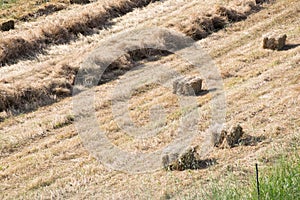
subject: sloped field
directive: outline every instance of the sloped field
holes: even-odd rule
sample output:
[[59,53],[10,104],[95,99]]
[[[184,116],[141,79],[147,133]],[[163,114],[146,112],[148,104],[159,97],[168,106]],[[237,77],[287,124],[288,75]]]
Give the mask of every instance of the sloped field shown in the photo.
[[[0,199],[48,199],[52,198],[93,199],[209,199],[209,185],[217,179],[220,183],[220,188],[230,177],[235,176],[236,185],[247,186],[248,177],[253,175],[253,167],[256,162],[261,166],[272,165],[279,155],[294,150],[299,152],[300,74],[300,20],[300,3],[296,0],[280,0],[258,4],[254,1],[187,1],[183,0],[171,1],[153,1],[118,0],[114,1],[94,1],[85,5],[70,5],[61,1],[65,8],[45,15],[28,18],[27,22],[19,21],[15,30],[0,33]],[[156,32],[158,40],[145,39],[143,43],[138,45],[138,50],[128,52],[109,64],[102,77],[93,88],[95,92],[94,110],[99,126],[113,145],[127,152],[140,152],[147,153],[164,148],[178,137],[177,131],[181,118],[197,108],[199,112],[199,119],[196,123],[198,133],[190,145],[199,145],[198,151],[203,159],[213,160],[212,165],[196,170],[172,171],[159,170],[139,174],[116,171],[99,162],[84,144],[83,135],[76,126],[78,113],[74,113],[72,92],[80,68],[97,48],[109,48],[103,44],[115,36],[138,29],[145,29],[150,27],[166,28],[191,37],[207,52],[220,72],[222,78],[226,100],[226,118],[225,129],[240,124],[246,133],[243,139],[235,148],[205,148],[204,144],[209,143],[206,133],[212,119],[211,112],[211,102],[215,94],[207,82],[203,82],[206,92],[193,98],[194,107],[187,109],[181,107],[180,98],[172,92],[173,73],[184,75],[201,75],[195,66],[175,54],[161,50],[144,48],[148,45],[164,47],[174,40],[169,35]],[[283,51],[262,50],[262,35],[275,30],[288,34],[287,45]],[[134,139],[124,120],[129,116],[138,128],[146,126],[153,120],[158,123],[153,125],[157,131],[150,138]],[[122,94],[131,85],[135,86],[128,101]],[[104,63],[108,55],[100,55],[94,59],[95,63]],[[128,107],[128,113],[122,110],[124,106]],[[112,160],[119,156],[114,154]],[[144,162],[152,162],[150,158]]]

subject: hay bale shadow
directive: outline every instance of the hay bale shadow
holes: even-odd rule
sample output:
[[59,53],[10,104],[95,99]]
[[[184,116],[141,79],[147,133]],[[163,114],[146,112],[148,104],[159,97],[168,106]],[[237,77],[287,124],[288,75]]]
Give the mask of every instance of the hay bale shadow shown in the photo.
[[285,51],[293,49],[298,47],[299,45],[300,47],[300,44],[286,44],[283,48],[278,51]]
[[191,163],[187,163],[179,165],[171,165],[169,169],[171,171],[177,171],[194,170],[198,170],[205,169],[213,165],[217,164],[216,159],[212,158],[208,159],[200,160],[202,159],[195,160]]
[[244,137],[239,140],[239,144],[245,146],[255,146],[259,143],[266,139],[266,137],[264,136],[257,136],[245,135]]
[[212,88],[212,89],[205,90],[207,89],[202,90],[194,95],[198,96],[203,96],[211,92],[213,92],[217,90],[216,88]]

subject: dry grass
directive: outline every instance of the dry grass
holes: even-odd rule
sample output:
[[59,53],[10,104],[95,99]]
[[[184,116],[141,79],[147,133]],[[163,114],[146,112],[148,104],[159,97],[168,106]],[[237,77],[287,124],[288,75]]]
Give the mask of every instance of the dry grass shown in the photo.
[[[220,187],[234,175],[236,184],[247,185],[245,180],[253,174],[254,163],[258,162],[260,167],[271,166],[281,154],[295,148],[299,149],[300,127],[299,115],[300,111],[299,87],[300,81],[299,29],[295,28],[295,24],[299,24],[298,12],[299,2],[295,0],[279,0],[273,4],[268,5],[260,12],[248,16],[246,20],[235,23],[201,40],[199,44],[212,55],[224,78],[227,104],[226,126],[241,124],[246,135],[250,136],[256,143],[242,144],[231,149],[214,148],[207,156],[216,159],[217,164],[206,169],[199,170],[173,171],[169,172],[162,170],[152,173],[133,175],[107,169],[89,154],[82,144],[75,128],[72,124],[72,99],[67,97],[56,103],[40,108],[33,112],[15,116],[5,116],[0,124],[0,195],[2,199],[20,198],[24,199],[47,198],[79,199],[88,198],[111,199],[157,199],[161,198],[188,199],[201,198],[201,190],[209,191],[209,186],[213,180],[219,180]],[[139,143],[126,136],[124,131],[117,126],[111,110],[112,92],[120,80],[131,80],[136,74],[150,74],[151,70],[158,71],[163,67],[170,67],[186,74],[194,73],[192,67],[174,55],[169,55],[153,61],[147,60],[138,63],[141,67],[120,76],[118,80],[111,80],[94,88],[97,95],[95,107],[98,119],[102,127],[115,145],[131,151],[149,151],[163,146],[176,136],[176,126],[171,122],[176,122],[185,111],[178,109],[176,98],[169,90],[155,84],[148,84],[135,90],[135,96],[130,101],[129,111],[134,121],[142,125],[149,121],[151,107],[158,102],[166,108],[167,120],[167,128],[152,140]],[[74,50],[78,48],[94,49],[98,44],[86,44],[92,41],[96,43],[103,38],[94,36],[66,46],[72,49],[62,56],[57,53],[65,49],[65,46],[59,46],[43,59],[50,61],[23,62],[24,66],[16,65],[7,66],[13,71],[1,71],[2,82],[1,89],[5,86],[13,92],[18,92],[17,85],[20,90],[36,83],[36,87],[66,78],[68,84],[72,79],[72,71],[78,69],[81,59],[75,57],[86,55],[83,50]],[[137,10],[117,20],[111,31],[103,32],[104,38],[108,35],[126,28],[134,27],[137,23],[146,24],[157,18],[164,26],[173,22],[184,22],[192,12],[195,5],[202,5],[195,0],[189,3],[168,1],[151,5],[143,10]],[[284,51],[261,50],[261,34],[275,29],[284,30],[288,36],[287,43],[294,46]],[[210,94],[197,97],[201,110],[199,126],[202,131],[208,126],[210,117]],[[161,10],[170,4],[170,15],[166,15],[164,10],[158,14],[149,11]],[[203,135],[199,134],[196,143],[203,143]],[[181,6],[185,11],[180,12]],[[71,74],[69,80],[67,74]],[[173,19],[177,16],[178,21]],[[287,2],[290,6],[286,7]]]
[[204,38],[211,34],[224,28],[232,23],[241,21],[246,19],[250,15],[261,10],[263,8],[261,4],[257,4],[252,1],[248,1],[239,6],[233,5],[227,6],[227,7],[219,5],[215,6],[214,10],[206,13],[205,14],[201,13],[193,13],[189,21],[187,21],[183,24],[179,24],[178,29],[195,40],[199,40]]
[[13,36],[9,36],[1,38],[0,43],[1,48],[0,55],[0,65],[3,65],[7,63],[14,62],[18,59],[34,55],[38,52],[41,51],[50,44],[61,44],[66,43],[77,37],[78,34],[87,34],[92,33],[94,28],[103,28],[109,24],[109,20],[115,17],[126,14],[136,8],[142,7],[154,1],[155,0],[117,0],[119,1],[110,2],[106,1],[98,3],[96,2],[85,6],[84,11],[77,9],[77,12],[72,10],[68,13],[59,19],[56,18],[55,21],[46,20],[38,27],[25,32],[21,30],[23,33],[17,33]]
[[[75,63],[73,67],[62,62],[53,66],[48,66],[53,69],[44,71],[46,80],[41,80],[40,84],[34,84],[34,86],[29,86],[22,84],[18,85],[4,84],[2,91],[3,96],[0,102],[0,110],[14,110],[17,112],[31,110],[39,106],[46,105],[71,94],[71,85],[73,84],[75,75],[79,67]],[[24,39],[17,39],[13,38],[8,41],[4,40],[3,43],[6,47],[3,51],[3,60],[10,57],[15,58],[21,55],[33,53],[38,49],[43,48],[46,44],[42,45],[45,41],[58,40],[58,43],[65,38],[70,39],[70,34],[86,31],[93,21],[100,19],[105,19],[116,16],[120,12],[127,12],[134,7],[138,7],[150,2],[141,3],[136,5],[134,2],[116,2],[105,10],[92,16],[82,13],[86,20],[79,19],[77,20],[67,20],[64,25],[58,26],[54,28],[55,32],[47,34],[47,39],[32,40],[28,41]],[[214,12],[218,13],[209,18],[206,16],[204,21],[198,17],[195,20],[194,17],[186,19],[183,23],[188,24],[182,31],[195,39],[199,39],[207,36],[214,31],[221,29],[230,22],[238,21],[245,18],[237,11],[220,6],[217,6]],[[141,59],[156,54],[167,55],[166,52],[147,51],[139,50],[136,52],[132,52],[112,64],[103,77],[102,83],[112,79],[126,72],[133,64],[132,60]],[[250,7],[248,2],[245,7],[236,7],[245,13],[249,14],[259,7],[255,6]],[[182,22],[177,21],[172,21],[181,27]],[[53,27],[46,29],[49,33]],[[51,74],[52,79],[47,78]],[[4,82],[11,82],[5,79]],[[12,98],[17,100],[10,101]],[[191,16],[197,16],[195,13]],[[198,28],[195,29],[195,23]],[[45,33],[41,34],[45,37]],[[103,3],[98,6],[103,6]],[[125,6],[129,8],[122,8]],[[45,65],[49,65],[47,62]],[[116,8],[117,12],[115,13]]]
[[49,1],[37,0],[9,0],[5,2],[6,1],[2,0],[0,2],[0,23],[8,19],[20,20],[22,21],[34,18],[36,18],[42,15],[46,15],[51,13],[65,8],[69,5],[69,1],[67,0],[53,0]]

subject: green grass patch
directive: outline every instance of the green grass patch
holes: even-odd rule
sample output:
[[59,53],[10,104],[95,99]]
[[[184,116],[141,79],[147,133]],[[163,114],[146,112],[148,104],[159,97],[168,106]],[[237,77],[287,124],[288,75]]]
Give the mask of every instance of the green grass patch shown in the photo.
[[[300,155],[294,155],[280,158],[273,166],[268,167],[264,169],[259,172],[260,190],[260,200],[293,200],[300,199]],[[229,200],[252,199],[258,199],[256,183],[254,177],[253,180],[249,180],[249,187],[241,187],[238,183],[228,186],[224,186],[219,187],[215,184],[211,189],[210,194],[205,195],[208,199],[221,200]]]
[[5,9],[9,8],[18,1],[16,0],[0,0],[0,7],[1,9]]
[[279,164],[270,170],[265,177],[261,177],[261,193],[262,199],[282,199],[287,200],[292,199],[290,200],[300,199],[300,158],[298,154],[295,159],[289,160],[289,158],[285,158],[281,159]]

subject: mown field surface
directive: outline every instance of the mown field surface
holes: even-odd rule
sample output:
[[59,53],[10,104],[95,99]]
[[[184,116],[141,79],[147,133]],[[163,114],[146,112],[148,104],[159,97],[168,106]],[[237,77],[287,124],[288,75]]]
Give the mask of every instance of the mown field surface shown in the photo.
[[[278,0],[257,4],[253,1],[232,0],[228,1],[216,0],[212,1],[182,0],[171,1],[135,0],[93,1],[86,5],[72,4],[67,1],[21,1],[0,1],[0,23],[9,19],[17,20],[15,29],[7,32],[0,32],[0,199],[204,199],[212,199],[214,195],[210,185],[217,184],[221,189],[229,184],[241,187],[249,187],[249,177],[254,177],[254,164],[258,163],[261,169],[273,167],[280,156],[299,152],[300,131],[300,2],[296,0]],[[162,27],[185,34],[193,38],[212,59],[219,70],[223,81],[226,98],[226,128],[239,124],[243,127],[245,134],[243,142],[233,148],[212,148],[201,154],[203,158],[216,160],[214,164],[198,170],[168,171],[163,169],[143,174],[132,174],[113,170],[106,167],[93,156],[84,145],[75,126],[76,117],[73,111],[72,92],[76,76],[81,65],[91,53],[112,36],[137,29],[145,29],[149,27]],[[151,119],[151,110],[157,105],[163,106],[166,120],[157,126],[163,130],[157,135],[146,140],[134,140],[118,124],[113,108],[113,102],[123,97],[115,96],[115,89],[122,83],[131,83],[142,77],[152,77],[164,69],[171,69],[184,75],[198,74],[197,69],[175,54],[143,50],[125,54],[108,67],[98,85],[93,88],[96,93],[95,100],[95,113],[101,129],[105,132],[112,144],[126,151],[133,152],[149,152],[160,149],[175,139],[177,124],[186,111],[180,107],[178,97],[168,88],[154,82],[148,83],[134,91],[128,104],[130,118],[139,126],[146,125]],[[200,146],[206,142],[205,134],[210,122],[212,92],[195,97],[200,117],[198,124],[199,134],[191,144]],[[262,49],[262,35],[275,30],[287,34],[287,46],[281,51]],[[167,77],[166,82],[171,83],[175,77]],[[119,117],[127,117],[121,113]]]

